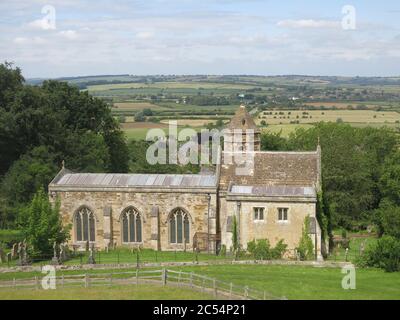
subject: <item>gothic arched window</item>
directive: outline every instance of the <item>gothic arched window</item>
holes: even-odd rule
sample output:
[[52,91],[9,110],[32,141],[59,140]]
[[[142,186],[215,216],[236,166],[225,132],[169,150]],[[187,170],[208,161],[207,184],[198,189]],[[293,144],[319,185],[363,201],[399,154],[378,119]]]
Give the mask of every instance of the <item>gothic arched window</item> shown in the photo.
[[95,242],[95,220],[93,212],[87,207],[83,206],[75,213],[74,222],[75,225],[76,241],[88,241]]
[[181,243],[185,240],[186,243],[189,243],[190,235],[190,228],[189,217],[187,213],[181,208],[177,208],[172,211],[169,218],[170,236],[170,243]]
[[125,243],[138,242],[142,242],[142,223],[140,214],[134,207],[129,207],[123,211],[122,216],[122,242]]

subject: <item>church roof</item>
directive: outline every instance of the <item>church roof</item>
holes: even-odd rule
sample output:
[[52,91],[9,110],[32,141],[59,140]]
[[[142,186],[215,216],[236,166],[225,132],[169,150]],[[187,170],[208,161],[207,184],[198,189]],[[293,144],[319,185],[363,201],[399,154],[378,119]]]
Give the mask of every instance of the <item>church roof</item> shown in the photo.
[[68,172],[61,176],[57,175],[50,185],[51,186],[78,187],[122,187],[171,188],[199,188],[216,187],[216,175],[188,174],[115,174],[111,173],[107,174],[101,173],[72,173]]
[[253,153],[254,157],[247,158],[247,165],[250,169],[249,174],[245,175],[238,175],[235,163],[234,153],[223,152],[223,157],[231,156],[233,164],[224,164],[224,160],[222,160],[220,172],[220,184],[221,188],[227,190],[230,185],[264,186],[271,185],[304,186],[316,186],[320,181],[320,162],[319,164],[320,155],[318,151],[314,152],[266,152],[260,151]]
[[241,105],[232,118],[230,122],[227,127],[229,128],[227,129],[243,129],[241,130],[251,129],[258,130],[258,128],[253,119],[247,111],[244,105]]
[[287,186],[283,185],[257,186],[245,186],[233,185],[230,190],[229,193],[233,195],[249,195],[258,196],[281,197],[305,197],[316,198],[316,192],[314,187],[302,186]]

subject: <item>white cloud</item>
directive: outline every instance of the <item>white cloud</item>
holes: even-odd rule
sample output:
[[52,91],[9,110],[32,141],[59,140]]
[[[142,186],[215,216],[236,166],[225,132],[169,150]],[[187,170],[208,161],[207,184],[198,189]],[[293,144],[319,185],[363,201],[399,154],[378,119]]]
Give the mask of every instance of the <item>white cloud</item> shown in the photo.
[[149,31],[146,31],[142,32],[138,32],[136,35],[137,38],[142,39],[149,39],[154,37],[155,36],[154,32]]
[[321,20],[305,19],[302,19],[298,20],[283,20],[278,22],[276,26],[287,28],[293,28],[297,29],[302,28],[331,28],[333,29],[340,28],[341,24],[339,21],[327,20]]
[[76,31],[72,30],[67,30],[63,31],[60,31],[58,34],[63,37],[69,40],[74,40],[78,38],[78,33]]

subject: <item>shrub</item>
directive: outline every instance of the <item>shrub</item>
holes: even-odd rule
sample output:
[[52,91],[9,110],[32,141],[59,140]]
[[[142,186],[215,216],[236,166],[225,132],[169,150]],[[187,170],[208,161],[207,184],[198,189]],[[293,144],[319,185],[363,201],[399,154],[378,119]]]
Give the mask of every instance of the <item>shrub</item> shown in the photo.
[[312,240],[309,235],[308,232],[309,222],[310,220],[308,216],[304,219],[304,224],[302,230],[302,236],[299,242],[299,246],[296,249],[300,256],[300,260],[310,260],[314,259],[314,246]]
[[376,267],[384,269],[387,272],[391,272],[400,271],[400,240],[397,239],[391,236],[384,236],[373,244],[369,246],[361,257],[357,260],[357,264],[362,267]]
[[257,244],[256,246],[254,255],[255,259],[260,260],[267,260],[271,258],[270,255],[270,244],[268,240],[264,239],[259,239],[261,240],[257,240]]
[[118,119],[119,123],[125,123],[126,121],[126,117],[124,115],[120,115],[119,117],[118,115]]
[[287,247],[287,244],[285,244],[283,239],[281,239],[276,245],[275,247],[271,249],[271,258],[274,259],[282,259],[283,255],[286,251]]
[[65,228],[62,224],[61,217],[59,213],[59,204],[57,201],[56,205],[52,205],[49,200],[47,195],[42,188],[38,190],[30,204],[23,213],[23,217],[22,232],[29,245],[30,253],[35,256],[50,254],[53,252],[53,243],[57,242],[58,244],[66,242],[69,238],[69,226]]
[[284,240],[282,239],[277,243],[275,247],[271,248],[268,239],[260,239],[258,240],[253,240],[247,243],[247,251],[257,260],[262,260],[281,259],[283,255],[287,248],[287,245],[283,242]]
[[219,253],[220,256],[224,256],[225,258],[226,254],[226,245],[222,245]]
[[143,122],[145,121],[145,117],[143,113],[144,112],[139,112],[135,114],[134,118],[135,122]]

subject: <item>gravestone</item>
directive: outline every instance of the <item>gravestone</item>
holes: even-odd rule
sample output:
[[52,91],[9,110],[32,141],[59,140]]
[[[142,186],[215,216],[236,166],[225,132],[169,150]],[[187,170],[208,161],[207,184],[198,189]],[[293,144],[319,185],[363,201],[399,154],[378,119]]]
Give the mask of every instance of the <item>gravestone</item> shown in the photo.
[[23,264],[23,247],[21,242],[19,242],[18,245],[18,265],[22,266]]
[[16,259],[18,256],[18,244],[16,243],[14,243],[12,247],[11,254],[12,259]]
[[7,254],[7,261],[8,263],[11,262],[12,258],[12,253],[10,252],[8,253]]
[[95,252],[94,244],[93,243],[90,247],[90,251],[88,260],[88,264],[94,264],[96,263],[95,260],[94,256]]
[[87,253],[90,249],[89,241],[86,241],[85,245],[85,249]]
[[28,265],[30,261],[27,253],[27,244],[25,239],[24,242],[20,242],[18,245],[18,265],[20,266],[24,266]]
[[6,262],[6,258],[4,250],[1,248],[0,249],[0,263],[4,263]]
[[53,265],[57,265],[61,262],[60,261],[57,256],[57,244],[58,243],[54,242],[53,247],[53,254],[52,263]]
[[67,260],[68,256],[67,258],[67,246],[63,244],[61,244],[60,247],[60,254],[59,258],[60,262],[61,263]]

